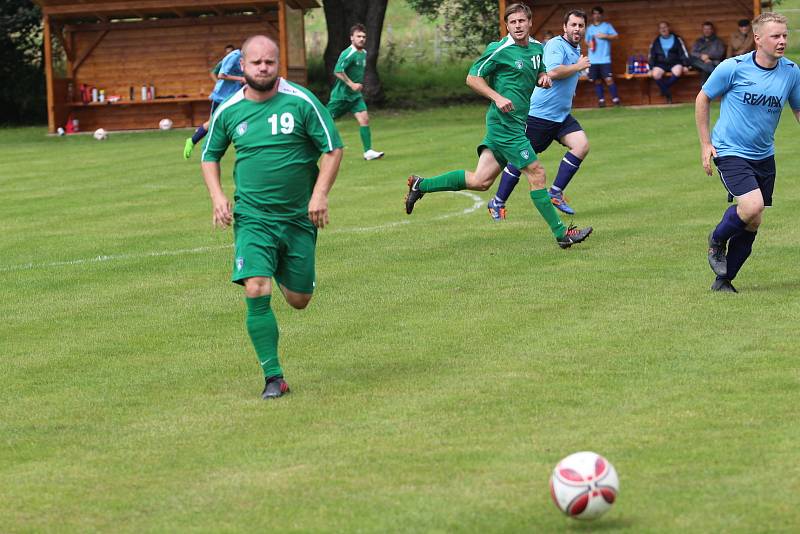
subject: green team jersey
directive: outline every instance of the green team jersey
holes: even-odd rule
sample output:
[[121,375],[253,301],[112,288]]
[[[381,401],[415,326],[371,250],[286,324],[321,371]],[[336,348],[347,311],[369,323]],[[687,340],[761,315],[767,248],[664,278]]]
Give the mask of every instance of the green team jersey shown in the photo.
[[[341,53],[334,69],[334,73],[344,72],[350,80],[356,83],[363,83],[367,54],[365,49],[359,51],[352,45]],[[362,96],[360,92],[354,91],[343,81],[336,77],[334,86],[331,92],[330,100],[352,100]]]
[[510,35],[497,42],[490,43],[484,53],[470,68],[469,75],[483,77],[495,91],[512,101],[515,110],[507,113],[501,112],[493,102],[489,104],[486,119],[487,124],[497,124],[518,130],[524,130],[529,108],[531,95],[536,85],[539,75],[546,70],[543,60],[543,45],[532,38],[526,46],[517,45]]
[[310,91],[279,77],[277,93],[267,101],[257,102],[245,99],[243,87],[217,108],[212,118],[202,155],[202,161],[219,162],[231,142],[235,146],[236,158],[234,169],[235,203],[234,212],[263,217],[273,220],[304,220],[311,226],[307,212],[309,200],[318,175],[317,163],[321,155],[343,146],[338,132],[328,111]]

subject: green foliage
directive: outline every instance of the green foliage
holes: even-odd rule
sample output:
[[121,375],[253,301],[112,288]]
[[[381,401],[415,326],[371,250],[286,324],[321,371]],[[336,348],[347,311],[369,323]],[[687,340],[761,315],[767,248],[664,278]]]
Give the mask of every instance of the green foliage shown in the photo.
[[[0,186],[5,200],[0,258],[0,529],[4,532],[357,532],[794,532],[800,523],[800,510],[790,499],[800,477],[797,342],[800,301],[798,270],[800,191],[794,120],[787,114],[777,134],[778,195],[738,281],[739,295],[712,295],[705,239],[727,204],[719,180],[702,174],[692,107],[576,111],[593,149],[569,189],[578,224],[593,224],[595,234],[581,246],[561,251],[534,210],[522,183],[509,201],[509,221],[492,224],[484,208],[494,189],[474,197],[449,193],[427,194],[409,217],[401,209],[406,175],[473,167],[484,128],[484,105],[370,114],[375,147],[388,153],[380,162],[362,161],[356,121],[348,117],[338,122],[347,150],[330,199],[331,225],[318,234],[317,292],[308,310],[292,311],[278,295],[272,300],[281,330],[281,356],[293,394],[269,405],[260,400],[261,374],[245,331],[242,289],[230,283],[232,232],[212,229],[209,203],[195,158],[189,165],[179,156],[187,131],[115,134],[101,144],[88,136],[46,137],[42,128],[0,130]],[[607,516],[592,524],[571,522],[551,504],[546,481],[554,464],[569,452],[594,448],[614,462],[621,479],[621,497]],[[541,156],[551,180],[564,149],[556,144]],[[232,151],[223,161],[225,188],[231,193]]]
[[460,57],[472,57],[483,50],[486,44],[497,39],[499,35],[498,31],[499,17],[497,0],[407,0],[410,5],[420,13],[432,19],[438,18],[443,21],[444,35],[454,40],[458,45],[455,50]]
[[0,86],[0,122],[29,123],[40,122],[46,118],[46,103],[45,80],[43,70],[41,23],[41,13],[38,7],[29,0],[6,0],[0,4],[0,76],[4,82]]

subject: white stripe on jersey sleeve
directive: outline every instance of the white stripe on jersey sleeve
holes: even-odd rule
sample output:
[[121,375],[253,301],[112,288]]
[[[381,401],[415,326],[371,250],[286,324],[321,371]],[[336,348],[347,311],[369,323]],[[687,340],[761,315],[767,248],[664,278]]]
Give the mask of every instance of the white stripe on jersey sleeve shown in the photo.
[[304,93],[290,84],[287,80],[280,78],[278,88],[278,92],[299,97],[308,103],[313,108],[324,131],[328,142],[328,152],[333,150],[331,135],[324,121],[316,104]]
[[481,76],[481,71],[483,67],[486,63],[492,59],[492,57],[505,48],[512,45],[514,42],[510,35],[505,38],[506,42],[499,46],[480,66],[477,71],[477,76]]
[[345,59],[350,57],[352,54],[356,52],[356,50],[354,46],[352,44],[349,48],[350,51],[349,52],[345,58]]
[[[244,98],[244,86],[222,104],[216,109],[212,117],[207,136],[209,141],[211,139],[216,122],[222,111],[243,100]],[[204,158],[208,149],[209,144],[207,143],[201,155],[201,162]]]

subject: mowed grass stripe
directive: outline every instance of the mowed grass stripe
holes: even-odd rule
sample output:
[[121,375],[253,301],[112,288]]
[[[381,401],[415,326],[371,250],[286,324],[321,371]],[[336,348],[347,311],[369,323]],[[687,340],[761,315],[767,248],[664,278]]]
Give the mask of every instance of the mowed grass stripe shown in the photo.
[[[277,297],[273,302],[281,329],[281,353],[293,394],[275,403],[261,402],[258,366],[246,336],[241,290],[229,283],[231,233],[211,230],[209,205],[197,164],[180,160],[183,133],[113,134],[105,144],[87,137],[47,138],[40,129],[0,130],[0,184],[7,196],[0,267],[52,263],[115,254],[120,260],[1,272],[0,372],[4,378],[0,416],[0,522],[4,530],[239,531],[273,528],[310,531],[557,531],[584,529],[561,516],[548,500],[547,476],[558,459],[576,450],[595,449],[612,460],[621,476],[621,500],[597,526],[609,531],[790,531],[800,517],[785,497],[798,485],[796,395],[800,382],[794,325],[800,317],[796,217],[800,200],[791,116],[778,131],[776,206],[768,211],[752,257],[736,281],[741,293],[732,298],[708,292],[712,277],[705,260],[705,238],[726,205],[719,179],[702,175],[691,107],[590,110],[576,113],[592,142],[592,151],[570,188],[578,224],[597,228],[585,245],[560,251],[521,186],[511,199],[507,224],[492,224],[484,210],[441,219],[470,207],[472,199],[453,195],[426,195],[409,218],[402,211],[405,177],[412,172],[428,175],[475,164],[475,146],[483,136],[483,106],[402,114],[376,113],[372,120],[375,147],[388,153],[381,162],[362,161],[355,121],[339,122],[348,151],[331,198],[331,227],[319,233],[317,294],[309,309],[298,313]],[[542,156],[551,181],[564,150],[555,145]],[[223,165],[229,189],[232,152]],[[205,248],[198,254],[148,255]],[[776,496],[776,480],[789,491]]]

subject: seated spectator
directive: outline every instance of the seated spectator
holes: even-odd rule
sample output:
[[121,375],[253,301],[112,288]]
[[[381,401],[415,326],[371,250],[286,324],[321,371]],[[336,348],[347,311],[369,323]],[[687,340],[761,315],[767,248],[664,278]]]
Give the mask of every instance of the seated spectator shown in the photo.
[[702,36],[696,40],[692,48],[691,56],[692,58],[691,65],[701,73],[703,83],[720,62],[725,58],[726,48],[722,40],[717,37],[715,33],[715,28],[712,22],[707,21],[702,24]]
[[550,30],[546,30],[543,36],[542,43],[546,43],[554,37],[554,35]]
[[738,31],[731,36],[727,50],[727,57],[733,57],[748,53],[755,49],[754,41],[751,24],[748,19],[742,19],[738,21]]
[[[683,40],[677,35],[672,33],[668,22],[663,21],[658,24],[659,35],[655,39],[651,45],[649,53],[649,64],[651,69],[650,73],[668,103],[672,103],[672,97],[670,89],[687,70],[689,63],[689,56]],[[672,77],[664,77],[667,72],[671,72]]]

